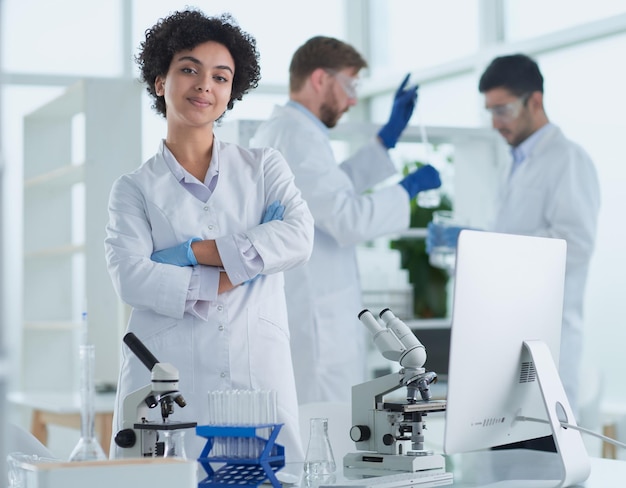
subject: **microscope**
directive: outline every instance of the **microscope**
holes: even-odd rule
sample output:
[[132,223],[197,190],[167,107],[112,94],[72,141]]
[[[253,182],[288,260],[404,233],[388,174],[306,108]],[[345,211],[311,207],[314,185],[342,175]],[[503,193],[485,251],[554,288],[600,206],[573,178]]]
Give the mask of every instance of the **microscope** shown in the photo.
[[[174,422],[169,418],[174,412],[174,403],[182,408],[186,406],[186,402],[178,390],[179,372],[172,364],[159,362],[138,338],[132,333],[127,333],[122,340],[151,372],[151,383],[127,395],[123,400],[122,419],[122,429],[116,433],[114,441],[120,447],[121,457],[125,458],[148,457],[161,457],[166,456],[183,457],[184,446],[179,434],[182,430],[196,427],[197,422]],[[160,406],[162,423],[147,420],[148,410]]]
[[[359,452],[345,454],[344,467],[346,473],[360,474],[422,471],[445,472],[445,460],[443,456],[424,449],[424,427],[423,418],[427,413],[445,411],[446,400],[431,400],[430,385],[437,381],[436,373],[426,371],[423,367],[427,357],[425,349],[407,325],[386,308],[378,314],[384,326],[366,309],[360,312],[359,318],[372,334],[375,345],[385,358],[400,363],[401,370],[352,387],[352,426],[349,434]],[[400,388],[406,388],[406,402],[390,403],[384,401],[384,396]]]

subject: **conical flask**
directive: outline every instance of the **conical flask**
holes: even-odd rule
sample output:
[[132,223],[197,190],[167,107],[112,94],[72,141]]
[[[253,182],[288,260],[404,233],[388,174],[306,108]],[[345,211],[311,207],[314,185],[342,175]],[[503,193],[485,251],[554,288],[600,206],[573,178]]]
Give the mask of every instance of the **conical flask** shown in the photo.
[[107,458],[94,433],[95,413],[95,392],[94,379],[95,345],[83,344],[80,347],[80,390],[81,412],[81,438],[73,450],[68,461],[83,461],[102,460]]
[[187,459],[184,441],[184,436],[185,434],[184,430],[166,430],[162,432],[164,439],[164,457],[171,457],[183,459]]
[[328,418],[310,418],[310,436],[307,450],[305,458],[304,469],[306,476],[311,477],[327,476],[333,474],[336,470],[336,466],[328,434]]

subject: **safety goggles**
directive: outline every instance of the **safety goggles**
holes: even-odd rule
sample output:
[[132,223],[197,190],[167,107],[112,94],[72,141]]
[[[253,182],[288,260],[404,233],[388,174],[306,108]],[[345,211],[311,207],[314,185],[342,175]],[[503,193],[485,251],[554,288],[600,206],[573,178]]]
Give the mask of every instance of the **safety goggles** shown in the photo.
[[347,96],[352,99],[356,99],[358,95],[359,82],[360,80],[358,78],[349,76],[341,72],[336,71],[331,69],[325,69],[326,72],[337,80]]
[[490,114],[493,119],[498,119],[502,121],[508,121],[516,119],[519,115],[522,107],[526,104],[531,94],[528,93],[521,96],[515,100],[509,103],[501,105],[496,105],[492,107],[487,107],[486,109]]

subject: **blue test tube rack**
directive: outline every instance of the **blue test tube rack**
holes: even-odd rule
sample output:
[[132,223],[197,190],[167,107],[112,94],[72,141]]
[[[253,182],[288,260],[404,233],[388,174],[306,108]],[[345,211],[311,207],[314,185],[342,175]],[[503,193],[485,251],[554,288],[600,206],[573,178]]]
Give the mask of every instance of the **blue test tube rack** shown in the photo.
[[[196,427],[196,435],[206,438],[207,441],[198,461],[202,465],[208,476],[197,484],[199,488],[231,488],[238,486],[252,487],[260,485],[268,478],[274,488],[281,488],[281,484],[274,473],[283,468],[285,464],[284,447],[275,442],[279,432],[283,424],[260,424],[258,425],[234,426],[202,425]],[[260,455],[256,457],[235,457],[211,452],[215,446],[216,439],[229,439],[227,438],[246,439],[257,439],[263,446]],[[269,430],[270,434],[266,438],[259,434],[259,430]],[[210,463],[224,464],[215,471]]]

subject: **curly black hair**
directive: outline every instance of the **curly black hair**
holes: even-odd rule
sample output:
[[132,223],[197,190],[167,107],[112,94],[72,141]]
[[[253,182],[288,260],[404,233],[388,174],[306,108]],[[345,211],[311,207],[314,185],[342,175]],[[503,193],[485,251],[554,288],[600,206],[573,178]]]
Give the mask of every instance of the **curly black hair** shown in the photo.
[[256,48],[256,40],[249,34],[241,30],[231,14],[226,13],[216,17],[208,17],[198,9],[188,9],[184,11],[179,11],[159,20],[156,24],[145,32],[145,40],[140,45],[140,53],[134,58],[140,69],[140,81],[147,83],[147,91],[154,100],[152,107],[165,118],[166,108],[164,97],[156,95],[155,84],[157,76],[166,76],[174,55],[180,51],[193,49],[200,44],[210,41],[218,42],[228,49],[235,63],[235,71],[230,99],[227,105],[228,110],[232,109],[236,100],[241,100],[244,94],[257,87],[260,77],[259,53]]

